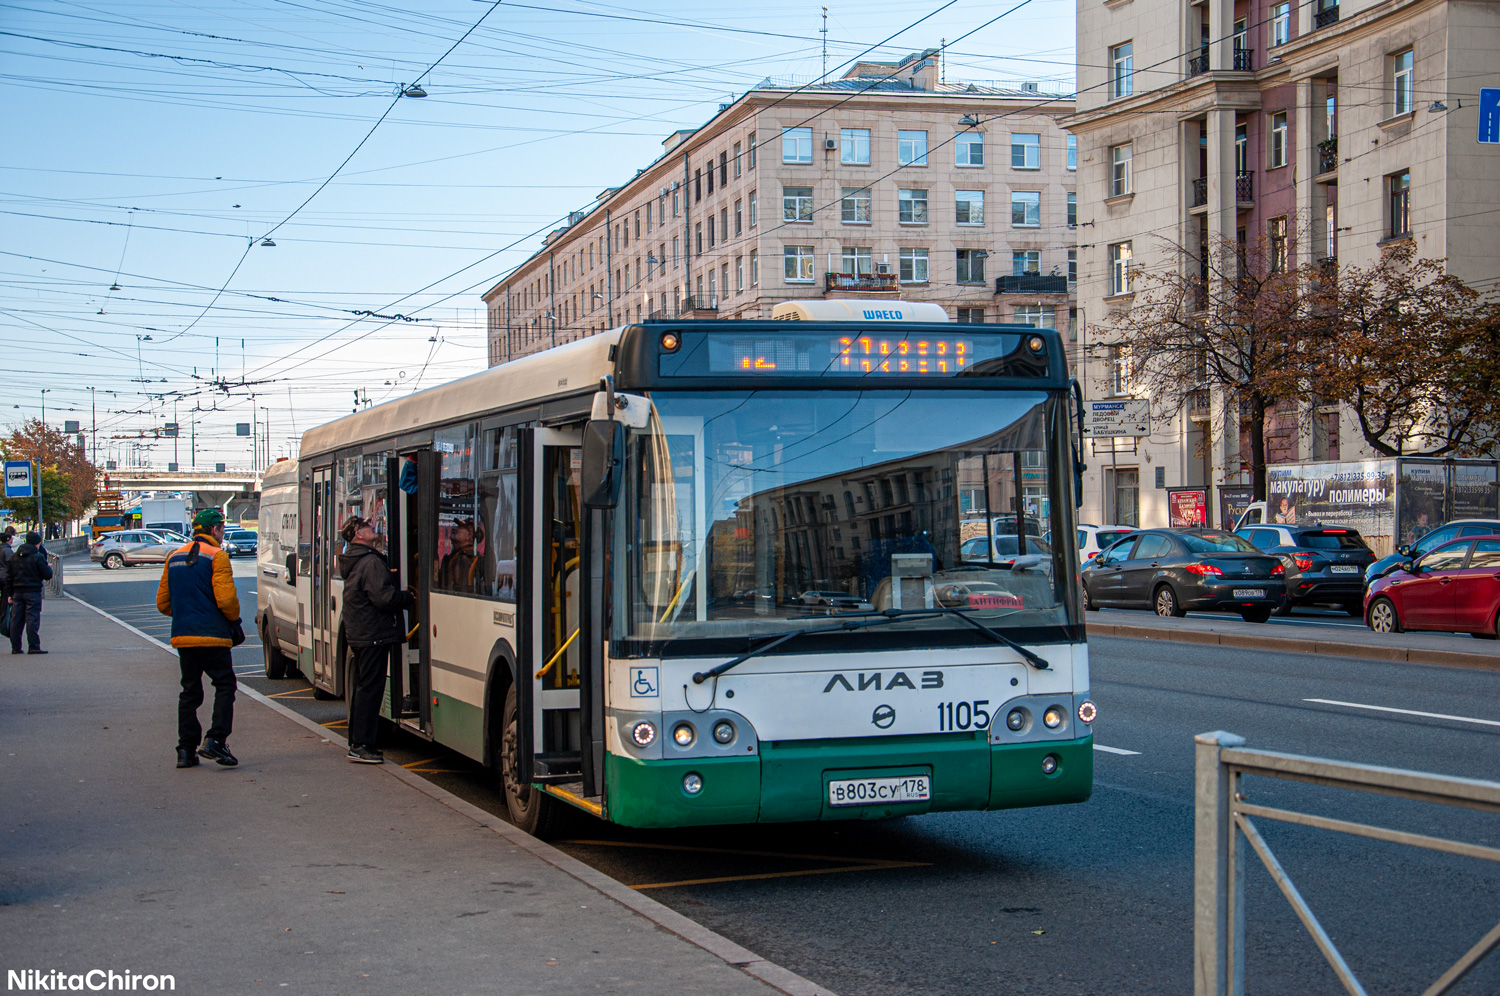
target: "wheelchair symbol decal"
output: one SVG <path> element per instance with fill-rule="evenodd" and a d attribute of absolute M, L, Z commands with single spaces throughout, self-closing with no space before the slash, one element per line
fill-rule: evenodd
<path fill-rule="evenodd" d="M 630 671 L 630 697 L 658 697 L 658 669 L 654 667 L 632 667 Z"/>

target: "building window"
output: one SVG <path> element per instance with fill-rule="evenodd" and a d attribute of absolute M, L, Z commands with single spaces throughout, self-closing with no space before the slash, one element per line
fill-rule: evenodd
<path fill-rule="evenodd" d="M 1077 249 L 1068 249 L 1067 278 L 1069 283 L 1076 283 L 1078 278 L 1077 275 Z"/>
<path fill-rule="evenodd" d="M 674 189 L 672 193 L 672 216 L 677 218 L 680 214 L 680 207 L 679 192 Z"/>
<path fill-rule="evenodd" d="M 1396 238 L 1410 235 L 1410 170 L 1404 170 L 1386 177 L 1389 194 L 1389 215 L 1388 238 Z"/>
<path fill-rule="evenodd" d="M 729 219 L 729 209 L 725 206 L 720 213 L 719 223 L 720 242 L 727 242 L 730 236 Z"/>
<path fill-rule="evenodd" d="M 956 322 L 963 324 L 982 324 L 984 321 L 984 308 L 980 307 L 960 307 L 956 309 Z"/>
<path fill-rule="evenodd" d="M 678 267 L 680 259 L 680 237 L 674 236 L 672 240 L 672 264 L 674 268 Z"/>
<path fill-rule="evenodd" d="M 707 219 L 708 248 L 713 248 L 716 243 L 716 220 L 711 214 Z"/>
<path fill-rule="evenodd" d="M 1336 235 L 1337 231 L 1336 222 L 1336 205 L 1330 200 L 1325 206 L 1325 226 L 1324 230 L 1325 240 L 1325 257 L 1329 259 L 1336 259 L 1337 253 Z"/>
<path fill-rule="evenodd" d="M 1066 195 L 1067 217 L 1067 227 L 1072 228 L 1077 228 L 1077 201 L 1075 192 L 1068 192 Z"/>
<path fill-rule="evenodd" d="M 868 275 L 873 273 L 873 252 L 871 247 L 844 246 L 841 252 L 842 273 L 852 275 Z"/>
<path fill-rule="evenodd" d="M 871 220 L 871 193 L 868 187 L 861 188 L 843 188 L 841 202 L 841 219 L 844 223 L 859 224 L 869 224 Z"/>
<path fill-rule="evenodd" d="M 786 245 L 784 249 L 784 263 L 785 281 L 790 282 L 812 282 L 814 278 L 814 262 L 813 247 L 804 245 Z"/>
<path fill-rule="evenodd" d="M 747 152 L 748 162 L 747 167 L 752 170 L 756 168 L 758 147 L 757 142 L 757 133 L 752 131 L 747 135 Z"/>
<path fill-rule="evenodd" d="M 783 187 L 783 221 L 788 222 L 809 222 L 813 221 L 812 188 L 798 187 Z"/>
<path fill-rule="evenodd" d="M 744 260 L 744 256 L 739 256 L 735 257 L 736 292 L 743 292 L 745 288 L 744 277 L 745 277 Z"/>
<path fill-rule="evenodd" d="M 1287 260 L 1287 219 L 1284 215 L 1268 220 L 1268 234 L 1269 268 L 1271 272 L 1276 273 L 1284 271 Z"/>
<path fill-rule="evenodd" d="M 1023 134 L 1017 133 L 1011 135 L 1011 167 L 1017 169 L 1040 169 L 1040 134 Z"/>
<path fill-rule="evenodd" d="M 743 233 L 743 199 L 736 199 L 734 207 L 734 233 L 737 237 Z"/>
<path fill-rule="evenodd" d="M 1056 329 L 1055 307 L 1048 305 L 1028 305 L 1015 308 L 1013 312 L 1013 321 L 1017 324 L 1029 325 L 1039 329 Z"/>
<path fill-rule="evenodd" d="M 1109 245 L 1110 273 L 1110 295 L 1120 295 L 1130 293 L 1130 265 L 1133 254 L 1131 242 L 1124 242 Z"/>
<path fill-rule="evenodd" d="M 739 178 L 742 174 L 742 143 L 736 142 L 733 147 L 734 171 L 734 177 Z"/>
<path fill-rule="evenodd" d="M 782 128 L 782 149 L 783 163 L 812 163 L 812 132 L 811 128 Z"/>
<path fill-rule="evenodd" d="M 1111 165 L 1110 196 L 1121 196 L 1132 192 L 1133 145 L 1129 143 L 1111 147 Z"/>
<path fill-rule="evenodd" d="M 701 256 L 704 250 L 703 241 L 703 223 L 695 223 L 695 252 Z"/>
<path fill-rule="evenodd" d="M 1040 192 L 1013 191 L 1011 195 L 1012 213 L 1012 227 L 1040 227 L 1040 214 L 1041 196 Z"/>
<path fill-rule="evenodd" d="M 924 248 L 901 248 L 899 252 L 899 279 L 901 283 L 928 283 L 929 263 L 928 249 Z"/>
<path fill-rule="evenodd" d="M 988 254 L 985 250 L 960 249 L 956 252 L 957 268 L 957 282 L 962 284 L 967 283 L 981 284 L 985 281 L 984 270 L 984 262 Z"/>
<path fill-rule="evenodd" d="M 1270 27 L 1270 46 L 1285 45 L 1290 39 L 1290 3 L 1279 3 L 1271 6 Z"/>
<path fill-rule="evenodd" d="M 701 201 L 702 195 L 702 180 L 701 169 L 695 169 L 694 174 L 694 180 L 695 202 Z"/>
<path fill-rule="evenodd" d="M 871 163 L 870 146 L 870 129 L 841 129 L 841 163 L 867 165 Z"/>
<path fill-rule="evenodd" d="M 645 210 L 646 230 L 648 233 L 652 231 L 654 226 L 654 213 L 648 203 L 647 207 Z"/>
<path fill-rule="evenodd" d="M 1393 101 L 1392 110 L 1393 115 L 1399 115 L 1411 112 L 1414 108 L 1413 71 L 1413 51 L 1409 49 L 1391 56 Z"/>
<path fill-rule="evenodd" d="M 752 287 L 758 285 L 759 277 L 759 270 L 758 251 L 752 250 L 749 255 L 750 263 L 750 279 Z"/>
<path fill-rule="evenodd" d="M 1110 346 L 1108 353 L 1107 384 L 1107 393 L 1111 396 L 1119 396 L 1127 394 L 1129 389 L 1128 358 L 1125 349 L 1119 346 Z"/>
<path fill-rule="evenodd" d="M 1077 341 L 1078 308 L 1069 308 L 1068 322 L 1068 333 L 1070 341 Z"/>
<path fill-rule="evenodd" d="M 709 268 L 707 275 L 707 297 L 711 307 L 716 302 L 716 274 L 713 268 Z"/>
<path fill-rule="evenodd" d="M 1272 114 L 1270 118 L 1270 168 L 1278 168 L 1287 165 L 1287 113 L 1283 111 Z"/>
<path fill-rule="evenodd" d="M 719 155 L 719 167 L 720 187 L 727 186 L 728 180 L 728 157 L 727 152 L 721 151 Z"/>
<path fill-rule="evenodd" d="M 956 166 L 984 166 L 984 137 L 982 133 L 976 132 L 964 132 L 957 135 L 955 144 Z"/>
<path fill-rule="evenodd" d="M 729 284 L 729 262 L 722 263 L 720 272 L 721 278 L 720 283 L 724 293 L 727 297 L 730 293 Z"/>
<path fill-rule="evenodd" d="M 955 222 L 959 225 L 982 226 L 984 222 L 984 192 L 976 190 L 957 190 L 955 194 Z"/>
<path fill-rule="evenodd" d="M 710 155 L 706 171 L 707 179 L 707 193 L 712 194 L 715 187 L 715 175 L 714 164 Z"/>
<path fill-rule="evenodd" d="M 1111 48 L 1112 77 L 1111 82 L 1112 98 L 1121 98 L 1133 94 L 1133 44 L 1128 42 Z"/>
<path fill-rule="evenodd" d="M 923 166 L 927 165 L 927 131 L 901 130 L 898 133 L 898 163 L 905 165 L 914 165 Z"/>
<path fill-rule="evenodd" d="M 1040 251 L 1036 250 L 1012 251 L 1012 275 L 1018 276 L 1029 275 L 1035 275 L 1040 273 Z"/>
<path fill-rule="evenodd" d="M 928 198 L 926 189 L 900 189 L 898 193 L 898 222 L 904 224 L 928 224 Z"/>
<path fill-rule="evenodd" d="M 749 225 L 754 228 L 757 224 L 758 219 L 757 198 L 757 191 L 752 191 L 748 194 L 749 212 Z"/>
<path fill-rule="evenodd" d="M 1066 169 L 1076 171 L 1077 167 L 1077 139 L 1075 135 L 1070 134 L 1066 136 Z"/>

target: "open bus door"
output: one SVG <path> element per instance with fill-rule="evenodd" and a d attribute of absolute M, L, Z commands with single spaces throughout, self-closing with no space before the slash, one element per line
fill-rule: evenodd
<path fill-rule="evenodd" d="M 398 566 L 400 584 L 415 587 L 417 604 L 406 626 L 411 635 L 400 646 L 389 685 L 392 717 L 401 727 L 427 737 L 432 737 L 431 632 L 430 594 L 438 560 L 439 453 L 425 448 L 388 461 L 389 494 L 394 495 L 391 531 L 390 564 Z M 417 487 L 415 495 L 400 488 L 402 473 L 407 471 L 408 457 L 414 458 Z"/>
<path fill-rule="evenodd" d="M 333 522 L 334 502 L 332 464 L 312 469 L 311 501 L 311 605 L 312 669 L 311 682 L 316 690 L 328 695 L 340 694 L 333 621 L 337 612 L 333 587 L 337 524 Z"/>
<path fill-rule="evenodd" d="M 403 472 L 411 461 L 403 456 L 387 457 L 385 470 L 387 561 L 400 587 L 416 590 L 418 570 L 418 522 L 417 499 L 399 487 Z M 404 728 L 422 734 L 420 702 L 422 698 L 421 641 L 418 611 L 414 608 L 402 615 L 402 627 L 407 636 L 393 651 L 388 677 L 389 718 Z"/>

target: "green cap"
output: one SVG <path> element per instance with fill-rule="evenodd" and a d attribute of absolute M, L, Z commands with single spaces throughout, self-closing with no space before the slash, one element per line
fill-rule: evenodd
<path fill-rule="evenodd" d="M 211 508 L 198 512 L 193 521 L 194 529 L 208 531 L 224 523 L 224 515 L 217 509 Z"/>

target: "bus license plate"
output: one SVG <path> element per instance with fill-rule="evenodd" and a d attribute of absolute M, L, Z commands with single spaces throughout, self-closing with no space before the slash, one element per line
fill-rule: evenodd
<path fill-rule="evenodd" d="M 1265 589 L 1245 589 L 1237 588 L 1233 590 L 1233 598 L 1263 598 L 1265 595 Z"/>
<path fill-rule="evenodd" d="M 930 801 L 930 775 L 912 775 L 912 776 L 834 780 L 828 783 L 829 806 L 855 806 Z"/>
<path fill-rule="evenodd" d="M 1334 565 L 1330 567 L 1331 573 L 1344 574 L 1354 574 L 1359 572 L 1359 567 L 1355 565 Z"/>

